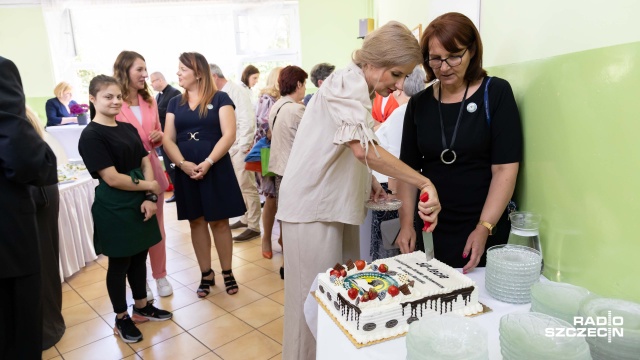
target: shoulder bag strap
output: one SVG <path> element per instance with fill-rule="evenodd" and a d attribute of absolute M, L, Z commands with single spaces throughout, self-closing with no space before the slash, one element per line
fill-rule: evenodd
<path fill-rule="evenodd" d="M 273 125 L 271 130 L 273 131 L 274 126 L 275 128 L 275 123 L 277 119 L 277 117 L 280 111 L 284 106 L 285 105 L 289 103 L 293 103 L 290 101 L 288 101 L 281 105 L 281 106 L 276 113 L 276 116 L 275 114 Z"/>
<path fill-rule="evenodd" d="M 488 125 L 490 126 L 491 120 L 490 116 L 489 103 L 489 95 L 488 93 L 489 85 L 491 81 L 492 77 L 487 77 L 487 81 L 485 85 L 484 97 L 484 101 L 486 116 L 486 120 Z"/>

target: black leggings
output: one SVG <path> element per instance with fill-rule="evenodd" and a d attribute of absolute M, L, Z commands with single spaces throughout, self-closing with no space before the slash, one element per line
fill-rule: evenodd
<path fill-rule="evenodd" d="M 106 281 L 109 296 L 115 313 L 119 314 L 127 311 L 126 290 L 126 279 L 127 277 L 131 288 L 134 300 L 146 299 L 146 261 L 148 250 L 143 251 L 130 257 L 109 257 L 108 267 Z"/>

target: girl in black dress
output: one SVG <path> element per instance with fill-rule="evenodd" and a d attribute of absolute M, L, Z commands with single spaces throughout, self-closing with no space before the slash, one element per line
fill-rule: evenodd
<path fill-rule="evenodd" d="M 163 143 L 164 150 L 172 161 L 181 171 L 176 172 L 174 187 L 179 220 L 189 219 L 193 246 L 202 274 L 201 283 L 197 291 L 198 297 L 206 297 L 210 292 L 210 286 L 215 285 L 215 276 L 211 266 L 211 240 L 207 226 L 211 228 L 220 262 L 227 294 L 237 294 L 238 288 L 232 272 L 232 238 L 228 218 L 243 215 L 246 210 L 242 196 L 228 152 L 235 140 L 236 126 L 233 103 L 227 94 L 216 89 L 207 60 L 199 53 L 182 53 L 179 59 L 179 84 L 186 90 L 182 97 L 176 97 L 170 100 L 167 110 Z"/>
<path fill-rule="evenodd" d="M 109 259 L 106 282 L 110 299 L 116 315 L 114 332 L 126 342 L 137 342 L 142 340 L 142 335 L 127 312 L 126 289 L 125 281 L 128 278 L 135 303 L 133 307 L 133 316 L 141 320 L 163 321 L 171 318 L 173 313 L 155 308 L 152 304 L 147 302 L 146 281 L 146 260 L 149 247 L 159 243 L 161 236 L 155 215 L 157 196 L 162 190 L 154 179 L 150 161 L 136 129 L 132 125 L 114 120 L 122 106 L 122 93 L 117 81 L 111 77 L 100 75 L 91 80 L 89 88 L 90 100 L 96 111 L 95 117 L 82 132 L 79 142 L 79 151 L 88 170 L 93 177 L 99 180 L 92 209 L 92 215 L 94 223 L 94 245 L 97 254 L 105 254 Z"/>

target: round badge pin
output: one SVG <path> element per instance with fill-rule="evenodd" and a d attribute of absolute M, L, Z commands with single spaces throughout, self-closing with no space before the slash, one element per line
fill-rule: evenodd
<path fill-rule="evenodd" d="M 208 104 L 207 107 L 207 109 L 212 110 L 213 109 L 213 105 L 212 104 Z"/>
<path fill-rule="evenodd" d="M 472 102 L 467 105 L 467 111 L 470 113 L 472 113 L 476 111 L 477 109 L 477 104 Z"/>

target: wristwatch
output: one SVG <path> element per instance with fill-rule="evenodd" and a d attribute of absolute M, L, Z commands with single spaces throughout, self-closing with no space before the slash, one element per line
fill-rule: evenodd
<path fill-rule="evenodd" d="M 493 235 L 493 229 L 494 229 L 496 225 L 482 220 L 481 219 L 478 223 L 478 225 L 481 225 L 487 228 L 489 232 L 489 235 Z"/>
<path fill-rule="evenodd" d="M 154 203 L 157 203 L 158 199 L 158 196 L 156 194 L 150 193 L 152 194 L 146 194 L 145 199 L 145 201 L 150 201 Z"/>

